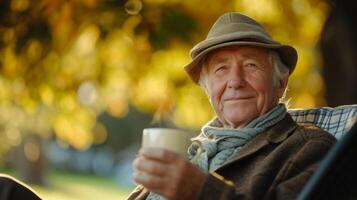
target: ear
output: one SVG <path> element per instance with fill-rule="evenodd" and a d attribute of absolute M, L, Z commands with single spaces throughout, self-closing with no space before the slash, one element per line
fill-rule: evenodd
<path fill-rule="evenodd" d="M 280 98 L 282 98 L 284 94 L 285 90 L 287 86 L 288 80 L 288 78 L 281 80 L 279 80 L 279 82 L 277 90 L 277 96 Z"/>

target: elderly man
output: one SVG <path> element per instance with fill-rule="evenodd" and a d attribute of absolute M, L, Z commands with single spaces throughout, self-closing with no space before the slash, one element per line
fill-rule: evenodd
<path fill-rule="evenodd" d="M 335 138 L 317 127 L 309 126 L 298 126 L 287 112 L 284 104 L 278 103 L 284 94 L 287 84 L 289 75 L 293 72 L 297 59 L 297 52 L 293 47 L 275 42 L 259 23 L 244 15 L 237 13 L 226 13 L 219 18 L 212 27 L 206 39 L 195 46 L 191 51 L 192 61 L 184 67 L 191 79 L 205 90 L 217 116 L 202 128 L 202 132 L 197 138 L 203 143 L 205 151 L 200 157 L 195 165 L 176 154 L 169 151 L 157 148 L 142 148 L 133 164 L 134 170 L 134 179 L 139 185 L 128 198 L 131 199 L 181 199 L 185 200 L 196 199 L 295 199 L 304 184 L 317 168 L 320 161 L 335 142 Z M 195 155 L 198 147 L 193 144 L 188 151 L 191 157 Z"/>

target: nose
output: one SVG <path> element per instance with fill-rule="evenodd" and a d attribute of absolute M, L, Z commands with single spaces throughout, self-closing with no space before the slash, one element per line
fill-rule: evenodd
<path fill-rule="evenodd" d="M 237 68 L 233 69 L 229 75 L 229 76 L 227 84 L 228 88 L 235 89 L 241 88 L 245 86 L 246 82 L 244 77 L 244 73 L 241 69 L 240 67 L 235 67 Z"/>

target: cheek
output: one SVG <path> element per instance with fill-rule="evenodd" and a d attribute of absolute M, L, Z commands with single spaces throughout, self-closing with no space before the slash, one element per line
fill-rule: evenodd
<path fill-rule="evenodd" d="M 210 84 L 209 85 L 208 91 L 210 100 L 212 105 L 213 105 L 216 111 L 220 110 L 221 104 L 221 97 L 225 89 L 225 85 L 226 84 L 222 83 L 213 82 L 213 85 L 212 83 Z"/>
<path fill-rule="evenodd" d="M 260 97 L 258 99 L 258 104 L 261 106 L 263 106 L 267 104 L 269 105 L 273 102 L 275 102 L 276 98 L 277 91 L 275 87 L 272 83 L 271 81 L 265 81 L 264 84 L 262 84 L 256 87 L 256 90 Z"/>

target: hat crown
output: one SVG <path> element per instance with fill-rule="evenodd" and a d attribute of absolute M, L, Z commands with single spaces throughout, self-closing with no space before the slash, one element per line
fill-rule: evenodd
<path fill-rule="evenodd" d="M 271 37 L 264 28 L 264 27 L 259 24 L 258 22 L 253 19 L 249 17 L 239 13 L 229 12 L 219 17 L 213 25 L 208 33 L 207 38 L 209 38 L 213 36 L 215 36 L 220 32 L 219 30 L 225 27 L 230 26 L 240 26 L 238 25 L 244 26 L 248 26 L 251 28 L 257 29 L 262 32 L 267 36 L 271 39 Z M 232 31 L 236 32 L 238 30 L 236 29 L 232 29 Z M 243 30 L 241 31 L 243 31 L 247 28 L 243 28 Z"/>
<path fill-rule="evenodd" d="M 212 46 L 216 44 L 221 42 L 238 41 L 252 41 L 264 43 L 269 44 L 280 44 L 272 39 L 272 38 L 268 33 L 263 26 L 253 19 L 249 17 L 239 13 L 230 12 L 222 15 L 216 21 L 212 26 L 206 37 L 205 41 L 198 44 L 191 50 L 190 54 L 192 58 L 196 57 L 199 53 L 209 46 Z"/>

